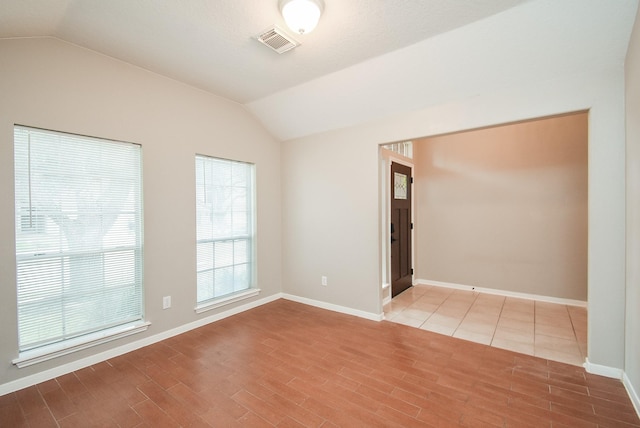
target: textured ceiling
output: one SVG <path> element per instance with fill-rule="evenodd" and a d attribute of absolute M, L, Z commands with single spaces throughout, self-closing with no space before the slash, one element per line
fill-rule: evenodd
<path fill-rule="evenodd" d="M 82 46 L 241 103 L 279 140 L 288 140 L 396 116 L 462 99 L 492 93 L 603 70 L 621 70 L 639 0 L 325 0 L 325 10 L 317 29 L 308 35 L 296 37 L 303 45 L 280 56 L 255 40 L 254 36 L 273 25 L 285 26 L 277 7 L 278 0 L 0 0 L 0 38 L 51 36 Z"/>
<path fill-rule="evenodd" d="M 252 38 L 273 23 L 285 27 L 275 0 L 192 0 L 182 1 L 146 0 L 1 0 L 0 5 L 0 38 L 52 36 L 105 54 L 211 92 L 240 103 L 248 103 L 410 45 L 495 14 L 527 1 L 523 0 L 325 0 L 325 10 L 317 29 L 308 35 L 296 37 L 303 45 L 283 55 L 276 54 Z"/>
<path fill-rule="evenodd" d="M 621 75 L 639 0 L 533 0 L 471 24 L 365 61 L 247 104 L 247 108 L 254 113 L 271 133 L 283 141 L 361 124 L 372 124 L 389 117 L 409 117 L 411 113 L 465 99 L 471 99 L 505 91 L 518 93 L 524 88 L 532 88 L 550 81 L 570 81 L 586 75 L 594 76 L 612 72 Z M 452 112 L 452 117 L 459 114 L 471 114 L 475 112 Z M 407 138 L 424 136 L 408 134 Z M 582 104 L 578 109 L 590 107 Z"/>

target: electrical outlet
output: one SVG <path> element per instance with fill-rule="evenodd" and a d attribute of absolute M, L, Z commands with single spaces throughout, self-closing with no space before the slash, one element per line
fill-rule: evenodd
<path fill-rule="evenodd" d="M 167 309 L 171 307 L 171 296 L 164 296 L 163 299 L 163 309 Z"/>
<path fill-rule="evenodd" d="M 327 277 L 325 276 L 321 276 L 321 285 L 323 286 L 327 286 Z"/>

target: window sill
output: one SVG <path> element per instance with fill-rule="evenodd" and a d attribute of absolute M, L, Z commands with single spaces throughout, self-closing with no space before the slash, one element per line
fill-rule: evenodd
<path fill-rule="evenodd" d="M 257 288 L 253 288 L 241 292 L 226 296 L 220 298 L 200 305 L 196 306 L 195 311 L 198 314 L 224 306 L 233 303 L 253 297 L 258 295 L 261 290 Z"/>
<path fill-rule="evenodd" d="M 115 327 L 109 329 L 68 340 L 63 342 L 45 346 L 20 353 L 20 356 L 11 362 L 19 368 L 26 367 L 98 345 L 147 330 L 150 322 L 139 321 L 137 322 Z"/>

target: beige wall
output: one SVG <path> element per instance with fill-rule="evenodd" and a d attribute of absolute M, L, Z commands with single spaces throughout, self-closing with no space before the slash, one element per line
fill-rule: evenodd
<path fill-rule="evenodd" d="M 626 315 L 625 372 L 635 392 L 636 407 L 640 412 L 640 9 L 637 16 L 626 60 L 625 72 L 626 76 L 626 127 L 627 149 L 626 153 L 627 179 L 627 216 L 626 293 Z"/>
<path fill-rule="evenodd" d="M 583 301 L 587 300 L 587 144 L 588 117 L 586 113 L 556 117 L 416 140 L 415 197 L 415 278 Z"/>
<path fill-rule="evenodd" d="M 381 312 L 380 288 L 382 283 L 380 203 L 379 144 L 400 141 L 569 112 L 589 110 L 589 198 L 588 252 L 589 362 L 607 367 L 622 368 L 624 361 L 624 252 L 625 248 L 624 219 L 625 178 L 624 171 L 624 78 L 620 65 L 604 71 L 585 70 L 583 74 L 550 81 L 526 82 L 494 90 L 479 91 L 477 96 L 459 99 L 399 116 L 357 126 L 284 142 L 282 146 L 283 220 L 283 285 L 286 292 L 376 314 Z M 448 49 L 444 41 L 437 62 L 458 61 L 455 49 Z M 321 287 L 319 275 L 329 275 L 328 287 Z"/>
<path fill-rule="evenodd" d="M 283 208 L 283 292 L 368 313 L 373 316 L 379 313 L 380 300 L 378 264 L 378 207 L 377 190 L 378 154 L 377 147 L 369 145 L 367 141 L 355 141 L 350 139 L 348 133 L 337 133 L 333 137 L 324 135 L 285 145 L 282 161 L 286 169 L 282 182 Z M 327 276 L 327 286 L 321 286 L 321 276 Z M 361 216 L 364 211 L 372 215 Z"/>
<path fill-rule="evenodd" d="M 255 162 L 257 174 L 258 287 L 262 289 L 260 298 L 281 292 L 280 146 L 240 105 L 99 54 L 53 39 L 0 40 L 0 207 L 0 386 L 4 383 L 134 341 L 174 329 L 216 313 L 195 314 L 196 285 L 195 268 L 195 153 Z M 152 323 L 147 332 L 23 369 L 16 369 L 10 361 L 17 356 L 13 179 L 13 127 L 16 123 L 25 125 L 139 143 L 143 152 L 144 234 L 144 279 L 146 319 Z M 161 310 L 162 296 L 172 295 L 172 309 Z"/>

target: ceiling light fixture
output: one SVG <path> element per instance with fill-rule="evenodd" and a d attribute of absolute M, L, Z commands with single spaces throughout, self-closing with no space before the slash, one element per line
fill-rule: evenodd
<path fill-rule="evenodd" d="M 279 7 L 282 14 L 288 27 L 293 31 L 300 34 L 305 34 L 309 33 L 315 28 L 324 9 L 324 4 L 322 0 L 279 0 Z"/>

